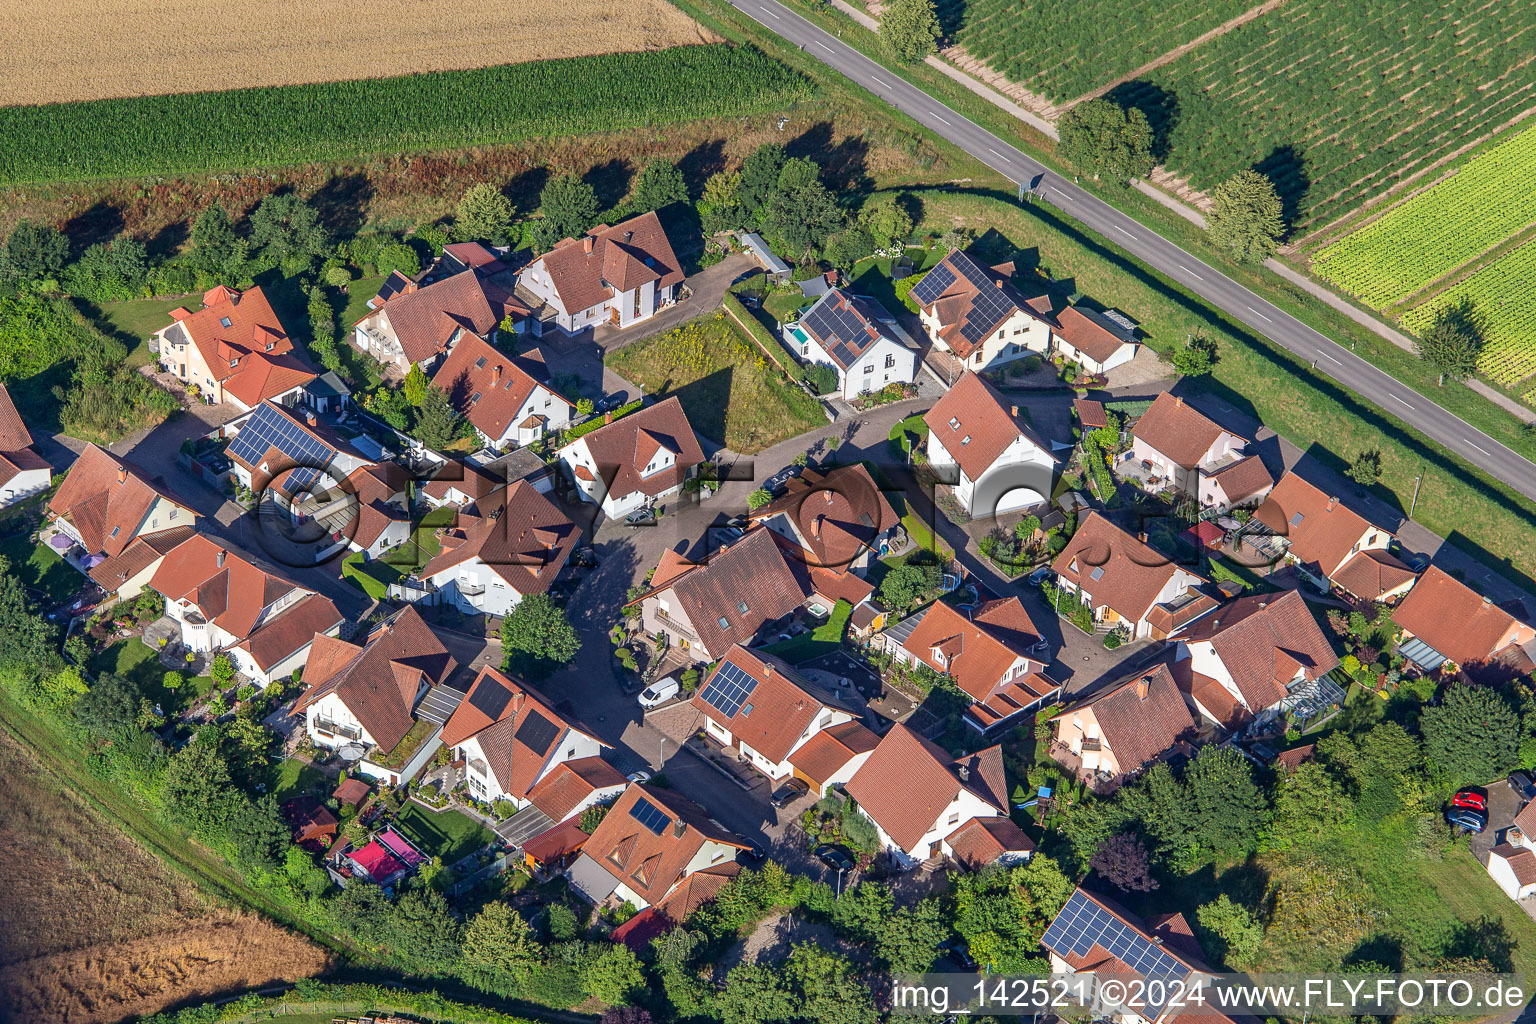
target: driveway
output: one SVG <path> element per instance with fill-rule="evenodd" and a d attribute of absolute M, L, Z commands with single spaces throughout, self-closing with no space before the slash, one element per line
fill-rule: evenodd
<path fill-rule="evenodd" d="M 1519 797 L 1501 778 L 1485 786 L 1488 800 L 1488 827 L 1481 833 L 1471 837 L 1470 848 L 1481 864 L 1487 865 L 1490 849 L 1501 840 L 1504 830 L 1510 826 L 1523 805 Z"/>

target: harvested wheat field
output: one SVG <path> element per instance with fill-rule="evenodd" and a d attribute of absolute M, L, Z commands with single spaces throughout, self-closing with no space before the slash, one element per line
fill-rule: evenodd
<path fill-rule="evenodd" d="M 189 885 L 71 794 L 8 735 L 0 731 L 0 861 L 6 868 L 4 898 L 0 900 L 0 1020 L 43 1022 L 108 1022 L 157 1011 L 166 1005 L 318 973 L 328 965 L 321 949 L 259 917 L 213 908 Z"/>
<path fill-rule="evenodd" d="M 0 106 L 373 78 L 718 41 L 714 36 L 664 0 L 483 0 L 410 0 L 404 3 L 360 3 L 356 0 L 229 0 L 215 5 L 203 0 L 11 0 L 6 15 L 8 42 L 0 50 Z"/>

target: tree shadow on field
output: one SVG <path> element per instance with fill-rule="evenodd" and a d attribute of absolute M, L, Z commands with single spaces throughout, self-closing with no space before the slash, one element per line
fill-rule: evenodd
<path fill-rule="evenodd" d="M 1145 80 L 1134 80 L 1120 84 L 1106 94 L 1105 98 L 1124 108 L 1139 110 L 1146 116 L 1153 132 L 1152 155 L 1159 162 L 1165 161 L 1171 151 L 1170 138 L 1180 119 L 1180 100 L 1177 94 L 1161 85 Z"/>
<path fill-rule="evenodd" d="M 1311 186 L 1311 179 L 1304 154 L 1293 145 L 1285 145 L 1276 148 L 1252 168 L 1270 179 L 1282 203 L 1282 217 L 1287 235 L 1298 218 Z"/>
<path fill-rule="evenodd" d="M 156 258 L 165 258 L 174 255 L 190 238 L 191 222 L 185 219 L 172 222 L 161 227 L 145 244 L 150 256 Z"/>
<path fill-rule="evenodd" d="M 121 209 L 106 200 L 100 200 L 87 209 L 68 219 L 62 229 L 70 244 L 70 259 L 77 259 L 90 245 L 110 242 L 122 232 L 125 222 Z"/>
<path fill-rule="evenodd" d="M 355 172 L 332 177 L 311 197 L 310 202 L 316 209 L 323 225 L 335 237 L 349 238 L 356 235 L 366 220 L 367 207 L 374 194 L 373 185 L 366 175 Z"/>
<path fill-rule="evenodd" d="M 677 161 L 676 165 L 683 174 L 691 195 L 698 196 L 702 194 L 704 184 L 709 177 L 724 170 L 726 165 L 724 150 L 724 139 L 719 138 L 706 141 L 696 146 Z"/>
<path fill-rule="evenodd" d="M 548 167 L 538 166 L 523 171 L 504 184 L 502 191 L 512 202 L 515 208 L 521 212 L 531 211 L 539 207 L 541 191 L 549 181 L 550 175 Z"/>
<path fill-rule="evenodd" d="M 582 176 L 582 180 L 591 185 L 596 194 L 600 209 L 610 209 L 618 206 L 628 195 L 635 169 L 627 160 L 615 158 L 594 166 Z"/>

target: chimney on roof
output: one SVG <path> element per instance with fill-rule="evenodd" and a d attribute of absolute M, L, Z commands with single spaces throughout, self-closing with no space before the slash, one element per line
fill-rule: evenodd
<path fill-rule="evenodd" d="M 225 564 L 227 554 L 226 550 L 221 548 L 217 551 L 216 558 L 216 566 L 222 568 Z"/>
<path fill-rule="evenodd" d="M 605 411 L 604 416 L 604 425 L 611 424 L 613 421 L 613 415 L 612 411 Z"/>
<path fill-rule="evenodd" d="M 1017 419 L 1020 414 L 1018 405 L 1011 405 L 1011 414 L 1013 418 Z"/>
<path fill-rule="evenodd" d="M 1338 505 L 1339 499 L 1335 496 L 1331 496 L 1327 503 L 1326 510 L 1331 511 Z"/>
<path fill-rule="evenodd" d="M 1149 690 L 1150 676 L 1143 676 L 1135 683 L 1135 690 L 1138 700 L 1146 700 Z"/>
<path fill-rule="evenodd" d="M 306 413 L 306 421 L 308 425 L 312 427 L 317 426 L 317 416 L 311 411 Z"/>
<path fill-rule="evenodd" d="M 1175 396 L 1175 403 L 1177 407 L 1182 407 L 1184 403 L 1182 397 L 1179 396 Z"/>
<path fill-rule="evenodd" d="M 682 838 L 686 831 L 686 823 L 680 818 L 674 821 L 673 833 L 675 838 Z"/>
<path fill-rule="evenodd" d="M 493 385 L 499 384 L 501 377 L 503 367 L 499 363 L 494 367 L 493 374 Z"/>
<path fill-rule="evenodd" d="M 1137 533 L 1137 540 L 1143 543 L 1146 543 L 1148 539 L 1148 534 L 1144 531 L 1142 531 Z"/>
<path fill-rule="evenodd" d="M 812 529 L 813 538 L 820 540 L 822 528 L 822 523 L 825 516 L 818 513 L 813 522 Z"/>
<path fill-rule="evenodd" d="M 958 776 L 962 782 L 968 781 L 970 773 L 969 768 L 963 764 L 958 767 Z"/>
<path fill-rule="evenodd" d="M 623 242 L 628 243 L 631 241 L 633 234 L 633 230 L 625 230 Z"/>
<path fill-rule="evenodd" d="M 127 478 L 127 471 L 125 466 L 118 466 L 117 480 L 119 484 L 125 483 Z"/>
<path fill-rule="evenodd" d="M 589 234 L 584 237 L 582 243 L 584 253 L 591 253 L 593 250 L 594 239 L 592 235 Z"/>
<path fill-rule="evenodd" d="M 1260 611 L 1264 610 L 1267 606 L 1267 600 L 1262 600 L 1257 604 Z"/>
<path fill-rule="evenodd" d="M 1003 287 L 1004 281 L 1000 278 L 995 279 L 995 285 L 1000 291 Z"/>

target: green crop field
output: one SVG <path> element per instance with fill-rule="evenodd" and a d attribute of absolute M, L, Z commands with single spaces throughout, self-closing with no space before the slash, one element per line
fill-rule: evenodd
<path fill-rule="evenodd" d="M 1407 330 L 1418 331 L 1428 326 L 1438 310 L 1465 297 L 1470 298 L 1487 321 L 1485 344 L 1479 359 L 1479 370 L 1493 381 L 1506 386 L 1516 385 L 1536 372 L 1536 241 L 1526 243 L 1464 281 L 1411 310 L 1400 321 Z M 1536 400 L 1536 386 L 1525 393 L 1526 401 Z"/>
<path fill-rule="evenodd" d="M 369 154 L 490 145 L 534 138 L 618 130 L 778 110 L 808 94 L 804 78 L 754 48 L 714 44 L 553 60 L 385 79 L 132 98 L 0 109 L 0 184 L 160 175 L 325 161 Z"/>
<path fill-rule="evenodd" d="M 1404 0 L 1391 4 L 1340 3 L 1335 0 L 1290 0 L 1282 6 L 1199 47 L 1116 92 L 1117 98 L 1144 108 L 1163 136 L 1164 165 L 1208 189 L 1242 168 L 1257 167 L 1277 182 L 1294 235 L 1304 235 L 1325 225 L 1400 181 L 1508 122 L 1532 104 L 1529 40 L 1536 36 L 1536 6 L 1522 0 Z M 1148 19 L 1160 16 L 1161 8 L 1148 7 Z"/>
<path fill-rule="evenodd" d="M 1005 77 L 1057 102 L 1070 100 L 1135 69 L 1241 13 L 1245 6 L 1200 0 L 945 0 L 936 5 L 946 34 Z"/>
<path fill-rule="evenodd" d="M 1455 175 L 1396 207 L 1391 212 L 1319 251 L 1312 260 L 1318 275 L 1380 310 L 1408 298 L 1439 277 L 1463 265 L 1536 221 L 1536 132 L 1532 127 L 1471 161 Z"/>

